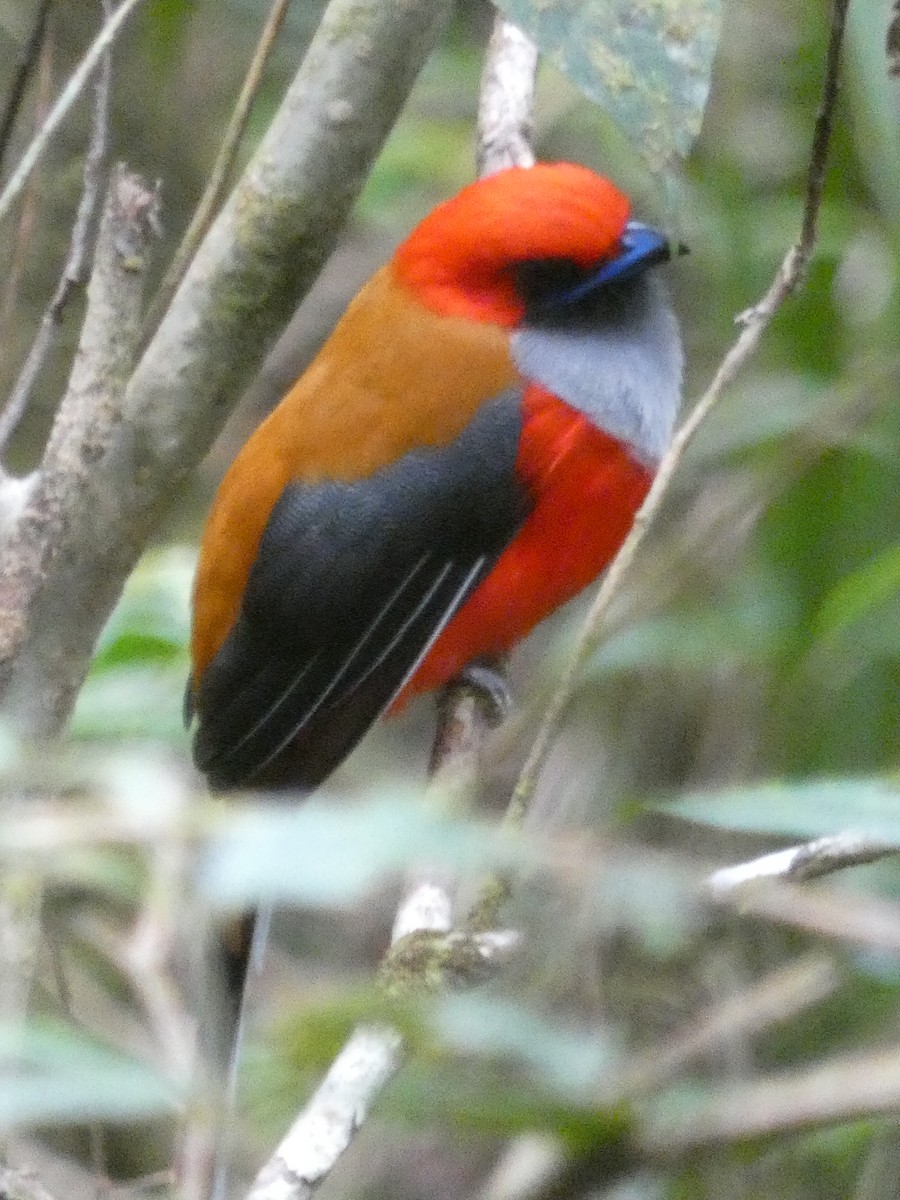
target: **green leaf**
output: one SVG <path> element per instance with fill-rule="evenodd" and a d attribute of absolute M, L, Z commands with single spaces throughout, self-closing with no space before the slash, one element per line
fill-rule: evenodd
<path fill-rule="evenodd" d="M 862 567 L 841 579 L 826 597 L 813 619 L 813 630 L 819 637 L 830 638 L 842 633 L 891 599 L 900 597 L 900 544 L 879 553 Z M 894 639 L 894 646 L 900 644 L 900 639 Z"/>
<path fill-rule="evenodd" d="M 148 1067 L 90 1041 L 61 1026 L 43 1025 L 28 1027 L 24 1032 L 17 1026 L 0 1026 L 0 1126 L 97 1120 L 126 1121 L 170 1112 L 178 1097 L 170 1084 Z"/>
<path fill-rule="evenodd" d="M 182 709 L 187 666 L 179 655 L 172 669 L 165 670 L 134 666 L 104 671 L 88 681 L 79 696 L 71 724 L 71 733 L 78 738 L 107 739 L 147 739 L 183 744 L 187 737 L 182 718 Z"/>
<path fill-rule="evenodd" d="M 607 1030 L 580 1030 L 572 1025 L 565 1025 L 518 1003 L 503 999 L 475 994 L 442 996 L 436 1004 L 434 1015 L 436 1032 L 442 1043 L 456 1052 L 515 1063 L 526 1068 L 531 1076 L 560 1095 L 581 1102 L 597 1095 L 599 1083 L 610 1078 L 621 1057 L 621 1047 Z"/>
<path fill-rule="evenodd" d="M 176 546 L 147 553 L 129 579 L 122 596 L 101 634 L 91 673 L 95 675 L 104 670 L 125 664 L 168 663 L 183 656 L 190 629 L 189 600 L 196 559 L 195 552 L 184 547 Z"/>
<path fill-rule="evenodd" d="M 626 1105 L 603 1108 L 594 1103 L 582 1105 L 564 1101 L 523 1079 L 511 1079 L 509 1070 L 493 1064 L 469 1060 L 463 1063 L 447 1063 L 438 1068 L 432 1063 L 410 1062 L 388 1087 L 382 1106 L 382 1113 L 409 1121 L 417 1130 L 430 1124 L 439 1128 L 488 1134 L 493 1138 L 547 1132 L 562 1139 L 570 1152 L 607 1150 L 610 1160 L 621 1149 L 631 1130 L 631 1115 Z"/>
<path fill-rule="evenodd" d="M 657 173 L 672 169 L 677 158 L 686 156 L 699 132 L 707 99 L 720 22 L 720 0 L 588 0 L 579 4 L 568 0 L 496 0 L 507 17 L 531 36 L 542 52 L 588 96 L 608 112 Z"/>
<path fill-rule="evenodd" d="M 362 894 L 382 877 L 422 860 L 464 871 L 485 870 L 502 863 L 522 862 L 525 854 L 522 844 L 484 825 L 444 817 L 400 791 L 358 805 L 316 799 L 295 807 L 259 807 L 233 815 L 214 838 L 202 875 L 202 885 L 213 900 L 226 907 L 265 902 L 322 905 L 342 904 Z"/>
<path fill-rule="evenodd" d="M 696 793 L 657 807 L 659 811 L 690 821 L 730 830 L 811 838 L 851 831 L 900 847 L 900 784 L 881 778 L 849 778 L 809 782 L 774 784 L 725 790 L 715 793 Z"/>

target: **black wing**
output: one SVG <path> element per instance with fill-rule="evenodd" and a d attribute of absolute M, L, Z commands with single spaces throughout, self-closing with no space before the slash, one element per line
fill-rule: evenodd
<path fill-rule="evenodd" d="M 361 482 L 286 486 L 264 531 L 236 625 L 201 679 L 193 697 L 199 722 L 194 743 L 194 759 L 216 787 L 232 787 L 247 783 L 307 789 L 317 786 L 343 759 L 402 688 L 448 620 L 477 585 L 518 530 L 531 504 L 514 472 L 521 425 L 520 393 L 510 391 L 485 404 L 451 446 L 414 451 Z"/>

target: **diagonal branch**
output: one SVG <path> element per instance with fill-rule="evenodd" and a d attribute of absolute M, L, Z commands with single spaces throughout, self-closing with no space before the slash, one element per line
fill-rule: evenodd
<path fill-rule="evenodd" d="M 709 877 L 708 885 L 715 896 L 723 897 L 741 887 L 767 879 L 779 879 L 800 882 L 859 865 L 875 862 L 886 856 L 900 853 L 898 848 L 852 832 L 819 838 L 809 842 L 767 854 L 747 862 L 718 869 Z"/>
<path fill-rule="evenodd" d="M 27 41 L 21 51 L 5 107 L 0 122 L 0 167 L 2 165 L 29 81 L 37 64 L 46 33 L 49 13 L 54 0 L 40 0 L 32 29 Z"/>
<path fill-rule="evenodd" d="M 47 577 L 57 547 L 77 513 L 87 481 L 100 457 L 105 453 L 121 419 L 121 404 L 137 338 L 143 293 L 143 255 L 155 221 L 156 194 L 147 190 L 139 178 L 120 167 L 111 181 L 88 292 L 86 316 L 67 391 L 51 431 L 39 474 L 23 513 L 0 556 L 0 657 L 10 658 L 27 637 L 26 615 Z"/>

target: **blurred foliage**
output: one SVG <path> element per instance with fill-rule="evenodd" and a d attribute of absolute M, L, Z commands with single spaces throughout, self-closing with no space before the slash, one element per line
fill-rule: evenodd
<path fill-rule="evenodd" d="M 892 785 L 883 779 L 846 779 L 796 783 L 722 790 L 705 796 L 685 795 L 665 808 L 668 813 L 717 827 L 810 839 L 837 834 L 844 830 L 900 847 L 900 783 Z"/>
<path fill-rule="evenodd" d="M 75 981 L 67 1008 L 52 967 L 42 967 L 37 1004 L 68 1025 L 30 1034 L 24 1050 L 0 1038 L 0 1118 L 41 1122 L 156 1112 L 167 1102 L 155 1073 L 133 1063 L 128 989 L 95 933 L 95 919 L 119 935 L 160 849 L 182 848 L 185 873 L 204 844 L 201 898 L 177 872 L 161 890 L 200 943 L 216 909 L 264 894 L 299 908 L 281 939 L 293 955 L 267 988 L 268 1024 L 255 1038 L 248 1137 L 255 1166 L 353 1022 L 391 1017 L 409 1033 L 415 1054 L 382 1109 L 402 1168 L 374 1155 L 368 1129 L 333 1194 L 399 1198 L 473 1194 L 508 1132 L 557 1131 L 574 1147 L 618 1146 L 634 1115 L 609 1092 L 633 1054 L 651 1053 L 725 1008 L 821 938 L 711 909 L 698 884 L 710 865 L 750 856 L 777 840 L 853 828 L 897 839 L 897 733 L 900 726 L 900 481 L 897 330 L 900 325 L 900 98 L 882 57 L 889 0 L 852 1 L 843 93 L 816 258 L 803 291 L 788 304 L 696 443 L 589 670 L 536 802 L 536 831 L 515 844 L 493 842 L 482 823 L 419 810 L 409 798 L 423 774 L 430 732 L 423 708 L 373 734 L 334 783 L 335 801 L 364 792 L 364 802 L 280 813 L 256 805 L 230 814 L 197 800 L 188 819 L 182 808 L 194 787 L 181 715 L 194 539 L 211 490 L 240 432 L 271 404 L 365 275 L 426 209 L 470 178 L 478 77 L 491 14 L 486 3 L 468 0 L 424 73 L 363 194 L 346 242 L 200 479 L 174 497 L 172 519 L 133 577 L 102 638 L 72 726 L 89 770 L 28 766 L 4 740 L 0 760 L 14 795 L 64 797 L 25 847 L 17 822 L 3 821 L 2 861 L 48 881 L 50 915 L 74 932 L 62 964 Z M 689 400 L 701 392 L 734 336 L 733 316 L 759 299 L 796 232 L 827 36 L 827 3 L 728 3 L 702 132 L 682 178 L 678 230 L 693 252 L 669 271 L 687 342 Z M 116 54 L 114 152 L 163 183 L 166 227 L 157 269 L 162 271 L 197 199 L 267 6 L 257 0 L 150 0 Z M 376 881 L 422 858 L 470 873 L 511 863 L 525 876 L 507 919 L 526 934 L 523 956 L 483 994 L 424 999 L 402 1014 L 374 997 L 367 982 L 387 942 L 395 890 Z M 600 1193 L 610 1200 L 894 1198 L 900 1169 L 900 1140 L 892 1123 L 871 1120 L 714 1151 L 640 1172 Z M 712 1043 L 683 1072 L 696 1089 L 895 1040 L 900 963 L 881 949 L 834 949 L 840 983 L 832 995 Z M 0 255 L 0 393 L 8 391 L 60 269 L 78 191 L 87 112 L 83 106 L 61 133 Z M 535 140 L 542 158 L 573 158 L 605 170 L 633 194 L 636 212 L 650 216 L 660 197 L 629 137 L 551 66 L 539 79 Z M 532 730 L 535 710 L 567 651 L 585 607 L 579 600 L 538 632 L 512 666 L 525 715 L 501 743 L 490 784 L 503 795 Z M 245 156 L 267 124 L 323 5 L 296 3 L 252 120 Z M 80 314 L 74 305 L 11 464 L 33 464 L 66 374 Z M 97 26 L 95 5 L 56 5 L 47 72 L 56 90 Z M 887 861 L 829 885 L 893 906 L 900 895 L 900 870 Z M 30 25 L 23 0 L 0 0 L 0 96 Z M 549 24 L 579 5 L 532 3 Z M 16 137 L 21 151 L 34 115 L 34 87 Z M 644 4 L 648 19 L 666 22 L 669 5 Z M 98 816 L 117 836 L 101 845 L 95 831 Z M 86 1026 L 124 1052 L 84 1039 Z"/>
<path fill-rule="evenodd" d="M 0 1027 L 0 1120 L 5 1125 L 80 1121 L 94 1119 L 132 1120 L 170 1111 L 177 1097 L 167 1082 L 153 1071 L 63 1027 L 46 1024 L 29 1027 L 24 1031 L 14 1026 Z"/>

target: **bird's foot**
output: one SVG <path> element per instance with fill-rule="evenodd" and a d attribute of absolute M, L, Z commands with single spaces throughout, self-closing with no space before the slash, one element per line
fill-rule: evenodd
<path fill-rule="evenodd" d="M 496 663 L 490 660 L 483 659 L 471 662 L 456 676 L 460 682 L 476 690 L 492 706 L 493 716 L 497 723 L 505 719 L 512 707 L 512 696 L 502 663 Z"/>

